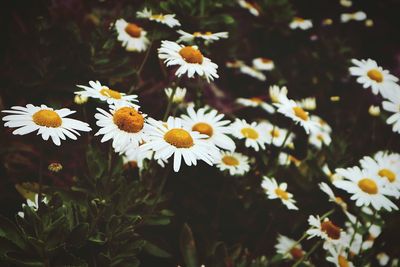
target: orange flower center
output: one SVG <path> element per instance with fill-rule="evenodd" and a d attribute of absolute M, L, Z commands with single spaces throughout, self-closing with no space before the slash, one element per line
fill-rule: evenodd
<path fill-rule="evenodd" d="M 358 182 L 358 186 L 359 186 L 361 190 L 369 194 L 377 194 L 378 192 L 378 187 L 375 181 L 371 179 L 367 178 L 363 178 Z"/>
<path fill-rule="evenodd" d="M 280 136 L 280 131 L 279 130 L 274 128 L 274 129 L 271 130 L 270 133 L 272 137 L 276 138 Z"/>
<path fill-rule="evenodd" d="M 386 177 L 391 183 L 395 181 L 396 179 L 396 174 L 390 170 L 388 169 L 382 169 L 377 173 L 382 177 Z"/>
<path fill-rule="evenodd" d="M 247 138 L 255 140 L 258 139 L 259 135 L 257 131 L 252 128 L 243 128 L 242 130 L 241 128 L 241 133 Z"/>
<path fill-rule="evenodd" d="M 60 127 L 62 124 L 62 120 L 60 116 L 55 111 L 49 110 L 40 110 L 33 114 L 32 119 L 33 117 L 33 122 L 40 126 L 50 127 L 55 128 Z"/>
<path fill-rule="evenodd" d="M 309 120 L 308 113 L 304 111 L 301 107 L 294 107 L 293 109 L 295 116 L 296 116 L 301 119 L 305 121 Z"/>
<path fill-rule="evenodd" d="M 382 72 L 377 69 L 372 69 L 367 72 L 367 76 L 371 79 L 379 83 L 381 83 L 383 81 L 383 77 Z"/>
<path fill-rule="evenodd" d="M 350 266 L 349 263 L 345 257 L 341 255 L 338 256 L 338 261 L 339 267 L 348 267 Z"/>
<path fill-rule="evenodd" d="M 294 17 L 294 21 L 299 22 L 303 22 L 306 20 L 304 18 L 298 17 Z"/>
<path fill-rule="evenodd" d="M 239 162 L 235 157 L 226 155 L 226 156 L 223 157 L 222 160 L 223 163 L 230 166 L 235 166 L 239 165 Z"/>
<path fill-rule="evenodd" d="M 264 101 L 259 97 L 252 97 L 249 99 L 253 102 L 254 102 L 258 104 L 262 103 Z"/>
<path fill-rule="evenodd" d="M 304 253 L 302 249 L 295 247 L 293 247 L 290 251 L 291 256 L 295 259 L 301 259 L 299 258 L 303 257 Z"/>
<path fill-rule="evenodd" d="M 194 131 L 196 131 L 201 133 L 202 134 L 209 135 L 207 136 L 211 137 L 213 133 L 213 129 L 209 124 L 201 122 L 197 123 L 192 127 L 193 132 Z"/>
<path fill-rule="evenodd" d="M 117 91 L 107 88 L 104 88 L 100 90 L 100 94 L 107 97 L 115 99 L 121 99 L 122 97 L 121 93 L 120 93 Z"/>
<path fill-rule="evenodd" d="M 133 23 L 128 23 L 126 27 L 125 28 L 126 33 L 132 37 L 135 38 L 139 38 L 141 36 L 142 28 L 137 25 Z"/>
<path fill-rule="evenodd" d="M 115 111 L 113 118 L 114 123 L 117 125 L 120 130 L 130 133 L 136 133 L 143 129 L 144 123 L 144 118 L 138 111 L 133 108 L 129 107 L 124 107 Z"/>
<path fill-rule="evenodd" d="M 193 36 L 198 37 L 202 36 L 206 35 L 204 36 L 208 36 L 212 35 L 212 32 L 208 31 L 203 33 L 201 32 L 195 32 L 194 31 Z"/>
<path fill-rule="evenodd" d="M 197 49 L 196 49 L 191 46 L 186 46 L 182 48 L 181 48 L 179 52 L 179 53 L 186 62 L 194 64 L 202 64 L 203 60 L 203 56 L 201 52 Z"/>
<path fill-rule="evenodd" d="M 334 239 L 336 240 L 340 238 L 341 231 L 340 231 L 341 229 L 330 221 L 331 220 L 327 220 L 321 223 L 321 230 L 327 234 L 329 238 Z"/>
<path fill-rule="evenodd" d="M 165 16 L 162 14 L 155 14 L 150 17 L 151 18 L 157 20 L 164 20 Z"/>
<path fill-rule="evenodd" d="M 289 198 L 289 196 L 287 192 L 279 188 L 276 188 L 275 191 L 276 195 L 280 198 L 284 200 L 288 200 Z"/>
<path fill-rule="evenodd" d="M 261 61 L 264 63 L 270 63 L 273 61 L 271 59 L 267 58 L 261 58 Z"/>
<path fill-rule="evenodd" d="M 176 128 L 169 130 L 164 136 L 164 140 L 168 143 L 178 148 L 189 148 L 193 146 L 194 144 L 193 139 L 190 134 L 190 133 L 183 129 L 177 128 Z"/>

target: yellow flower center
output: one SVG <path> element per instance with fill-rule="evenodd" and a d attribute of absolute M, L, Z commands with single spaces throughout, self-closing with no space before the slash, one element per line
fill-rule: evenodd
<path fill-rule="evenodd" d="M 305 121 L 309 120 L 308 113 L 304 111 L 301 107 L 294 107 L 293 109 L 295 116 L 296 116 L 301 119 Z"/>
<path fill-rule="evenodd" d="M 193 36 L 198 37 L 202 36 L 206 35 L 204 36 L 208 36 L 212 35 L 212 32 L 208 31 L 203 33 L 199 32 L 195 32 L 194 31 Z"/>
<path fill-rule="evenodd" d="M 388 169 L 382 169 L 377 173 L 382 177 L 386 177 L 391 183 L 395 181 L 396 179 L 396 174 L 390 170 Z"/>
<path fill-rule="evenodd" d="M 129 35 L 134 38 L 139 38 L 141 36 L 142 28 L 137 25 L 133 23 L 128 23 L 126 27 L 125 28 L 125 32 Z"/>
<path fill-rule="evenodd" d="M 32 119 L 33 117 L 33 122 L 40 126 L 50 127 L 55 128 L 60 127 L 62 124 L 62 120 L 60 116 L 54 111 L 50 110 L 40 110 L 33 114 Z"/>
<path fill-rule="evenodd" d="M 186 46 L 182 48 L 181 48 L 179 52 L 179 53 L 186 62 L 194 64 L 202 64 L 203 60 L 203 56 L 201 52 L 197 49 L 196 49 L 191 46 Z"/>
<path fill-rule="evenodd" d="M 194 131 L 196 131 L 202 134 L 209 135 L 207 136 L 211 137 L 213 133 L 213 129 L 209 124 L 201 122 L 197 123 L 192 127 L 193 132 Z"/>
<path fill-rule="evenodd" d="M 235 166 L 239 165 L 239 162 L 235 157 L 226 155 L 226 156 L 223 157 L 222 160 L 223 163 L 230 166 Z"/>
<path fill-rule="evenodd" d="M 261 58 L 261 60 L 262 62 L 267 64 L 272 62 L 272 60 L 268 58 Z"/>
<path fill-rule="evenodd" d="M 262 103 L 264 101 L 259 97 L 252 97 L 249 99 L 253 102 L 254 102 L 258 104 Z"/>
<path fill-rule="evenodd" d="M 279 188 L 276 188 L 275 191 L 276 195 L 280 198 L 284 200 L 288 200 L 289 198 L 289 196 L 287 192 Z"/>
<path fill-rule="evenodd" d="M 334 239 L 336 240 L 340 238 L 341 231 L 340 231 L 341 229 L 330 221 L 331 220 L 327 220 L 321 223 L 321 230 L 327 234 L 329 238 Z"/>
<path fill-rule="evenodd" d="M 107 88 L 104 88 L 100 90 L 100 94 L 107 97 L 115 99 L 121 99 L 122 97 L 121 93 L 120 93 L 117 91 Z"/>
<path fill-rule="evenodd" d="M 362 178 L 358 183 L 359 188 L 363 191 L 369 194 L 377 194 L 378 192 L 378 187 L 376 183 L 376 182 L 371 179 L 367 178 Z"/>
<path fill-rule="evenodd" d="M 280 131 L 279 130 L 274 128 L 274 129 L 271 130 L 270 133 L 272 137 L 276 138 L 280 136 Z"/>
<path fill-rule="evenodd" d="M 350 266 L 347 260 L 344 256 L 340 255 L 338 257 L 338 261 L 339 267 L 348 267 Z"/>
<path fill-rule="evenodd" d="M 323 142 L 324 140 L 324 138 L 322 134 L 317 134 L 316 138 L 320 141 Z"/>
<path fill-rule="evenodd" d="M 169 130 L 164 136 L 164 140 L 168 143 L 178 148 L 189 148 L 193 146 L 194 144 L 193 139 L 190 134 L 190 133 L 183 129 L 177 128 L 176 128 Z"/>
<path fill-rule="evenodd" d="M 294 17 L 294 21 L 297 22 L 303 22 L 306 20 L 304 18 L 298 17 Z"/>
<path fill-rule="evenodd" d="M 165 16 L 162 14 L 155 14 L 151 16 L 152 19 L 159 20 L 164 20 Z"/>
<path fill-rule="evenodd" d="M 144 123 L 144 118 L 138 111 L 133 108 L 129 107 L 124 107 L 115 111 L 113 118 L 114 123 L 117 125 L 120 130 L 130 133 L 136 133 L 143 129 Z"/>
<path fill-rule="evenodd" d="M 241 133 L 247 138 L 255 140 L 258 139 L 259 135 L 257 131 L 252 128 L 243 128 L 242 130 L 241 128 Z"/>
<path fill-rule="evenodd" d="M 377 81 L 375 82 L 381 83 L 383 81 L 383 77 L 382 72 L 377 69 L 372 69 L 367 72 L 367 76 L 372 80 Z"/>
<path fill-rule="evenodd" d="M 295 247 L 290 250 L 291 257 L 292 255 L 293 259 L 301 259 L 299 258 L 303 257 L 304 253 L 302 249 Z"/>

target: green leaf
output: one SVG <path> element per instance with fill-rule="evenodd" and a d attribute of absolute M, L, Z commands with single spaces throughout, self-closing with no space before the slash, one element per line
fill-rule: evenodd
<path fill-rule="evenodd" d="M 0 237 L 3 237 L 9 240 L 19 247 L 19 248 L 23 249 L 27 246 L 26 245 L 25 241 L 20 231 L 15 224 L 5 217 L 0 215 Z"/>
<path fill-rule="evenodd" d="M 190 267 L 197 267 L 199 266 L 198 261 L 196 247 L 195 240 L 194 240 L 192 232 L 189 226 L 185 223 L 182 230 L 180 237 L 180 247 L 181 251 L 185 264 L 185 266 Z"/>
<path fill-rule="evenodd" d="M 143 248 L 144 248 L 145 251 L 151 255 L 162 258 L 170 258 L 171 256 L 171 254 L 170 254 L 164 250 L 152 243 L 148 241 L 146 241 L 146 243 Z"/>

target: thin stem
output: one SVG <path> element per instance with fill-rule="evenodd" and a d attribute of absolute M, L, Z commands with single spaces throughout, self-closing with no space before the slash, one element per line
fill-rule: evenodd
<path fill-rule="evenodd" d="M 173 103 L 173 99 L 177 89 L 177 86 L 174 86 L 172 90 L 172 92 L 170 96 L 169 95 L 168 104 L 162 120 L 165 121 L 167 119 L 171 109 Z"/>
<path fill-rule="evenodd" d="M 295 267 L 302 263 L 303 261 L 307 260 L 310 255 L 319 247 L 322 242 L 322 240 L 320 240 L 316 243 L 315 243 L 313 247 L 304 255 L 291 266 L 294 267 Z"/>

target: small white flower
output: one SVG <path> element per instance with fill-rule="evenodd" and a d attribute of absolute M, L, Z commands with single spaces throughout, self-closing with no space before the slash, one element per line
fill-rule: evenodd
<path fill-rule="evenodd" d="M 249 158 L 246 156 L 240 153 L 232 152 L 221 152 L 220 158 L 216 162 L 216 166 L 222 171 L 228 170 L 230 175 L 234 176 L 235 175 L 243 175 L 249 171 L 250 167 L 249 162 Z"/>
<path fill-rule="evenodd" d="M 281 128 L 277 126 L 265 121 L 266 122 L 260 122 L 260 126 L 262 126 L 264 130 L 263 133 L 267 134 L 267 140 L 266 142 L 275 146 L 278 147 L 282 146 L 282 144 L 286 137 L 287 133 L 288 133 L 286 129 Z M 294 134 L 289 132 L 289 136 L 288 136 L 286 141 L 285 146 L 287 146 L 293 142 Z"/>
<path fill-rule="evenodd" d="M 269 94 L 270 98 L 273 103 L 279 103 L 281 97 L 286 96 L 287 96 L 288 91 L 286 87 L 284 85 L 282 88 L 278 88 L 280 87 L 276 85 L 273 85 L 269 87 Z"/>
<path fill-rule="evenodd" d="M 293 163 L 296 167 L 300 166 L 301 162 L 302 161 L 292 155 L 288 154 L 284 152 L 281 152 L 278 157 L 278 163 L 281 165 L 285 165 L 287 166 Z"/>
<path fill-rule="evenodd" d="M 269 71 L 274 69 L 274 64 L 273 60 L 264 57 L 260 57 L 258 58 L 253 59 L 252 63 L 254 68 L 259 70 L 262 71 Z"/>
<path fill-rule="evenodd" d="M 132 144 L 129 144 L 124 152 L 126 154 L 123 158 L 124 163 L 132 162 L 136 163 L 139 169 L 143 169 L 143 163 L 145 159 L 151 160 L 153 155 L 153 153 L 151 150 L 143 151 L 140 148 L 140 146 L 138 147 Z M 159 159 L 155 162 L 157 162 L 157 164 L 164 168 L 166 163 L 168 163 L 168 161 L 163 159 Z"/>
<path fill-rule="evenodd" d="M 328 195 L 329 199 L 329 201 L 335 203 L 340 206 L 343 210 L 347 210 L 347 205 L 343 200 L 342 198 L 336 196 L 333 191 L 329 186 L 329 185 L 323 182 L 322 182 L 318 184 L 320 185 L 319 186 L 322 191 Z"/>
<path fill-rule="evenodd" d="M 243 65 L 239 67 L 239 71 L 244 74 L 248 75 L 261 81 L 265 81 L 266 80 L 266 76 L 260 71 L 253 67 L 251 67 L 247 65 Z"/>
<path fill-rule="evenodd" d="M 298 28 L 302 30 L 306 30 L 312 28 L 313 25 L 311 20 L 302 18 L 300 17 L 294 17 L 292 21 L 289 25 L 290 28 L 292 29 L 296 29 Z"/>
<path fill-rule="evenodd" d="M 172 102 L 178 104 L 183 102 L 185 98 L 187 90 L 188 89 L 184 88 L 177 87 L 175 93 L 173 97 Z M 165 88 L 165 93 L 168 99 L 171 97 L 173 90 L 173 88 Z"/>
<path fill-rule="evenodd" d="M 339 247 L 329 246 L 328 248 L 329 256 L 325 259 L 328 261 L 333 263 L 337 267 L 354 267 L 354 264 L 348 260 L 348 254 L 346 251 L 343 247 Z"/>
<path fill-rule="evenodd" d="M 357 11 L 359 12 L 349 13 L 345 13 L 341 14 L 341 22 L 345 23 L 351 21 L 351 20 L 360 21 L 365 20 L 367 17 L 366 13 L 362 11 Z"/>
<path fill-rule="evenodd" d="M 255 151 L 259 151 L 260 146 L 264 151 L 265 147 L 265 143 L 267 142 L 266 134 L 263 133 L 263 129 L 260 125 L 255 122 L 253 122 L 250 124 L 245 121 L 245 120 L 238 119 L 237 118 L 235 122 L 231 124 L 232 133 L 236 138 L 241 139 L 245 139 L 245 146 L 248 147 L 252 147 Z"/>
<path fill-rule="evenodd" d="M 332 182 L 336 180 L 342 180 L 343 178 L 343 177 L 336 173 L 334 173 L 330 170 L 329 166 L 326 163 L 322 166 L 322 170 L 325 174 Z"/>
<path fill-rule="evenodd" d="M 239 60 L 235 60 L 231 61 L 226 62 L 226 64 L 225 64 L 227 68 L 239 68 L 244 65 L 246 64 L 243 61 Z"/>
<path fill-rule="evenodd" d="M 118 40 L 122 42 L 122 46 L 126 48 L 127 51 L 137 52 L 141 52 L 146 50 L 150 43 L 146 35 L 148 33 L 136 24 L 127 22 L 123 19 L 118 19 L 115 23 L 115 27 L 117 31 L 118 35 Z"/>
<path fill-rule="evenodd" d="M 380 266 L 387 266 L 388 263 L 390 259 L 388 255 L 384 252 L 383 252 L 376 254 L 376 258 L 378 261 Z"/>
<path fill-rule="evenodd" d="M 378 106 L 371 105 L 368 110 L 368 112 L 371 116 L 376 117 L 380 115 L 380 107 Z"/>
<path fill-rule="evenodd" d="M 309 136 L 309 140 L 308 138 L 309 143 L 318 149 L 322 149 L 322 145 L 329 146 L 331 142 L 332 141 L 330 136 L 329 133 L 328 133 L 324 131 L 312 131 L 310 135 Z"/>
<path fill-rule="evenodd" d="M 213 33 L 209 31 L 205 32 L 199 32 L 189 33 L 182 30 L 178 30 L 177 33 L 181 35 L 177 41 L 178 43 L 183 42 L 187 43 L 191 43 L 196 39 L 203 39 L 205 42 L 205 44 L 209 44 L 220 39 L 224 39 L 228 38 L 228 32 L 221 32 Z"/>
<path fill-rule="evenodd" d="M 316 101 L 315 97 L 309 97 L 307 98 L 301 99 L 300 101 L 296 101 L 300 107 L 301 107 L 305 110 L 315 110 L 316 108 Z"/>
<path fill-rule="evenodd" d="M 324 249 L 328 249 L 331 246 L 341 246 L 346 247 L 344 236 L 342 229 L 336 225 L 326 217 L 322 223 L 318 215 L 316 216 L 310 215 L 308 219 L 309 224 L 311 227 L 305 232 L 309 235 L 308 239 L 315 237 L 320 237 L 324 242 L 324 246 L 323 244 Z"/>
<path fill-rule="evenodd" d="M 288 209 L 293 210 L 298 210 L 298 208 L 295 204 L 296 202 L 293 198 L 292 194 L 286 191 L 287 189 L 287 183 L 284 183 L 278 184 L 275 178 L 269 178 L 265 176 L 264 175 L 263 180 L 261 185 L 267 194 L 269 199 L 280 199 L 282 202 Z"/>
<path fill-rule="evenodd" d="M 259 16 L 260 14 L 259 7 L 255 4 L 249 2 L 245 0 L 237 0 L 238 4 L 243 8 L 247 9 L 251 14 L 255 16 Z"/>
<path fill-rule="evenodd" d="M 345 7 L 351 7 L 352 5 L 353 4 L 351 0 L 340 0 L 340 4 Z"/>
<path fill-rule="evenodd" d="M 277 244 L 275 246 L 277 253 L 283 255 L 284 260 L 285 259 L 292 259 L 297 260 L 303 257 L 305 253 L 303 249 L 302 248 L 301 244 L 296 243 L 296 241 L 285 236 L 281 235 L 279 235 L 277 240 Z"/>
<path fill-rule="evenodd" d="M 145 18 L 150 20 L 151 21 L 156 21 L 156 22 L 164 24 L 171 28 L 175 27 L 176 26 L 181 26 L 180 22 L 176 19 L 175 18 L 175 14 L 153 14 L 151 10 L 146 8 L 142 11 L 139 11 L 136 13 L 138 18 Z"/>
<path fill-rule="evenodd" d="M 393 132 L 398 133 L 400 133 L 400 88 L 396 88 L 390 93 L 388 93 L 388 100 L 383 102 L 382 105 L 384 110 L 393 113 L 386 121 L 387 124 L 393 124 L 392 128 Z"/>
<path fill-rule="evenodd" d="M 265 102 L 262 98 L 258 97 L 253 97 L 249 98 L 239 98 L 235 101 L 238 103 L 244 106 L 251 107 L 260 107 L 269 113 L 275 113 L 275 108 L 271 105 Z"/>

